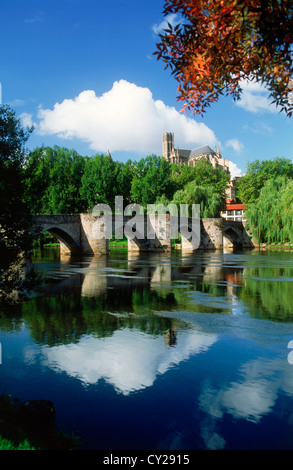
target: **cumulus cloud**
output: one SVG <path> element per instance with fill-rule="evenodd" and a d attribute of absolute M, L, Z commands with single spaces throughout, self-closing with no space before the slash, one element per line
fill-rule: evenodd
<path fill-rule="evenodd" d="M 243 145 L 238 139 L 234 138 L 235 139 L 231 139 L 226 142 L 226 147 L 228 148 L 232 148 L 235 152 L 239 153 L 243 150 L 244 146 Z"/>
<path fill-rule="evenodd" d="M 236 101 L 236 105 L 246 110 L 255 113 L 260 113 L 267 112 L 274 113 L 278 112 L 278 108 L 274 105 L 272 105 L 268 97 L 269 94 L 267 89 L 261 84 L 256 82 L 255 80 L 247 81 L 243 80 L 241 84 L 242 92 L 241 99 L 238 101 Z"/>
<path fill-rule="evenodd" d="M 229 168 L 231 176 L 231 178 L 238 176 L 243 176 L 243 170 L 237 166 L 238 165 L 231 161 L 229 163 Z"/>
<path fill-rule="evenodd" d="M 32 114 L 24 112 L 22 113 L 21 113 L 19 117 L 23 126 L 26 127 L 31 127 L 36 125 L 33 121 Z"/>
<path fill-rule="evenodd" d="M 114 83 L 112 89 L 99 96 L 92 90 L 85 90 L 73 99 L 66 99 L 60 103 L 56 103 L 52 109 L 40 109 L 38 115 L 39 120 L 38 133 L 43 134 L 54 134 L 67 139 L 77 138 L 88 143 L 91 149 L 95 151 L 127 151 L 162 154 L 162 133 L 171 131 L 175 133 L 177 142 L 194 147 L 206 144 L 214 146 L 219 144 L 213 131 L 203 123 L 199 123 L 179 112 L 173 107 L 166 106 L 163 101 L 154 99 L 151 92 L 148 88 L 140 87 L 125 80 L 121 80 Z"/>

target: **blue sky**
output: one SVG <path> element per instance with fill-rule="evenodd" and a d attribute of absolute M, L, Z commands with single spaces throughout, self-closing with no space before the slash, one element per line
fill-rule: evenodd
<path fill-rule="evenodd" d="M 163 25 L 163 0 L 7 0 L 0 3 L 1 28 L 0 33 L 1 54 L 0 75 L 2 103 L 11 105 L 25 126 L 34 122 L 35 129 L 27 144 L 29 149 L 42 145 L 57 145 L 75 149 L 82 155 L 111 152 L 113 159 L 123 161 L 130 159 L 137 160 L 150 154 L 162 154 L 162 132 L 174 132 L 176 147 L 190 149 L 207 144 L 213 148 L 219 147 L 223 156 L 232 162 L 232 174 L 245 174 L 248 162 L 279 157 L 293 158 L 293 121 L 277 111 L 268 101 L 266 90 L 255 84 L 245 84 L 242 99 L 236 104 L 229 97 L 225 97 L 208 109 L 203 118 L 190 113 L 186 116 L 180 112 L 181 105 L 177 101 L 177 83 L 162 62 L 158 62 L 153 54 L 156 50 L 157 32 Z M 175 17 L 169 17 L 169 21 L 176 21 Z"/>

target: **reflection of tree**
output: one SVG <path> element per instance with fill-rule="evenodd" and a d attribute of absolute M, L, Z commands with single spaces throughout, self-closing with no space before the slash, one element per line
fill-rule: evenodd
<path fill-rule="evenodd" d="M 167 330 L 165 334 L 165 342 L 168 346 L 172 346 L 176 345 L 177 341 L 177 328 L 172 326 L 172 327 Z"/>
<path fill-rule="evenodd" d="M 245 283 L 239 294 L 240 299 L 250 308 L 250 314 L 256 317 L 260 316 L 274 321 L 285 322 L 293 320 L 292 299 L 292 280 L 286 280 L 287 277 L 292 279 L 292 268 L 280 267 L 281 268 L 254 267 L 247 269 L 245 276 Z"/>
<path fill-rule="evenodd" d="M 123 295 L 109 291 L 100 296 L 90 297 L 81 297 L 77 294 L 52 296 L 42 296 L 31 299 L 23 304 L 23 318 L 34 339 L 39 343 L 51 345 L 73 343 L 78 341 L 81 336 L 89 333 L 97 337 L 111 336 L 115 330 L 125 328 L 136 328 L 145 333 L 155 335 L 164 335 L 166 331 L 173 328 L 174 320 L 152 314 L 152 308 L 168 309 L 175 301 L 171 294 L 165 299 L 160 297 L 158 293 L 146 289 L 136 290 L 123 290 Z M 10 322 L 14 323 L 14 319 L 11 317 Z M 10 321 L 7 316 L 6 322 Z"/>

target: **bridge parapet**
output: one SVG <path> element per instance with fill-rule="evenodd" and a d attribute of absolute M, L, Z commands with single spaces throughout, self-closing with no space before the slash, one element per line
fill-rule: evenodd
<path fill-rule="evenodd" d="M 129 216 L 120 216 L 120 222 L 104 215 L 84 214 L 62 214 L 58 215 L 33 215 L 34 226 L 42 232 L 47 231 L 51 233 L 60 241 L 62 254 L 71 253 L 78 253 L 88 255 L 105 253 L 109 252 L 109 240 L 112 234 L 119 232 L 122 239 L 124 233 L 128 239 L 128 250 L 133 252 L 146 251 L 171 251 L 173 228 L 172 216 L 167 215 L 165 219 L 147 215 L 135 220 Z M 198 220 L 198 225 L 194 225 L 194 220 L 188 219 L 185 227 L 178 227 L 182 241 L 182 251 L 193 251 L 197 249 L 210 250 L 220 250 L 227 246 L 234 246 L 248 248 L 253 248 L 256 244 L 242 222 L 228 221 L 222 218 L 204 218 Z"/>

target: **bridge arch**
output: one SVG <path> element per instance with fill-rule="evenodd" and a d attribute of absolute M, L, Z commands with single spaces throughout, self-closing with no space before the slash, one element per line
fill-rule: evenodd
<path fill-rule="evenodd" d="M 124 216 L 123 219 L 119 218 L 115 221 L 115 225 L 113 219 L 112 233 L 122 238 L 124 234 L 128 241 L 128 251 L 140 251 L 165 250 L 171 248 L 171 240 L 165 240 L 164 235 L 167 230 L 159 226 L 158 222 L 155 223 L 156 217 L 151 218 L 151 217 L 140 214 L 134 216 L 130 215 Z"/>
<path fill-rule="evenodd" d="M 223 247 L 228 248 L 235 248 L 239 247 L 243 245 L 243 242 L 237 230 L 233 227 L 224 227 L 223 232 Z"/>
<path fill-rule="evenodd" d="M 60 243 L 60 252 L 63 253 L 78 253 L 79 251 L 79 247 L 75 241 L 70 234 L 63 230 L 57 227 L 48 227 L 44 226 L 46 227 L 39 227 L 39 229 L 38 236 L 42 233 L 47 232 L 51 233 Z"/>

